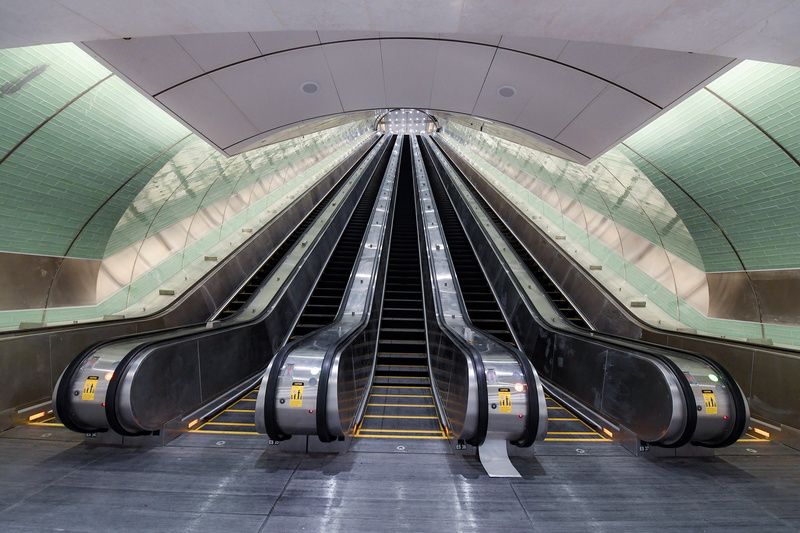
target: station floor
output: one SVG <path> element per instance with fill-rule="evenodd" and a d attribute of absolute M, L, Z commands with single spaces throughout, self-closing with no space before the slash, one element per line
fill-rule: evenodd
<path fill-rule="evenodd" d="M 22 427 L 0 434 L 0 532 L 62 531 L 255 532 L 341 531 L 354 532 L 537 531 L 800 531 L 800 453 L 792 448 L 769 442 L 741 442 L 711 458 L 636 458 L 612 442 L 547 442 L 537 445 L 535 457 L 514 459 L 522 479 L 490 479 L 475 457 L 452 455 L 444 442 L 404 441 L 402 445 L 382 441 L 377 447 L 357 442 L 346 455 L 289 455 L 266 445 L 264 438 L 231 434 L 185 434 L 164 447 L 138 449 L 86 444 L 80 437 L 49 427 Z"/>

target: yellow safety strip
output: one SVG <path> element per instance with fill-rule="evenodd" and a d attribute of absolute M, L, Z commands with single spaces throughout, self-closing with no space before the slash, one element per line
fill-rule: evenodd
<path fill-rule="evenodd" d="M 399 419 L 439 419 L 435 416 L 423 416 L 409 415 L 405 416 L 395 415 L 364 415 L 364 418 L 376 418 Z"/>
<path fill-rule="evenodd" d="M 367 406 L 370 407 L 401 407 L 422 408 L 426 408 L 431 409 L 435 407 L 433 404 L 394 404 L 372 403 L 368 403 Z"/>

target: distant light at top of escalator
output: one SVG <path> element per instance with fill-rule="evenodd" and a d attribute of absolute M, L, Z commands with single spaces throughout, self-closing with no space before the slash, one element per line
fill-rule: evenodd
<path fill-rule="evenodd" d="M 709 374 L 708 377 L 711 381 L 716 383 L 717 381 L 718 383 L 719 379 L 717 375 L 712 373 L 713 374 Z"/>

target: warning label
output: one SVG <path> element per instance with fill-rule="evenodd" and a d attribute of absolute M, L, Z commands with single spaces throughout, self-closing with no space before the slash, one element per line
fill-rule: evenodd
<path fill-rule="evenodd" d="M 93 401 L 95 398 L 95 394 L 97 386 L 99 380 L 99 376 L 88 376 L 85 381 L 82 392 L 81 399 L 87 401 Z"/>
<path fill-rule="evenodd" d="M 303 404 L 304 382 L 292 382 L 289 406 L 293 408 L 301 408 Z"/>
<path fill-rule="evenodd" d="M 717 404 L 715 398 L 715 394 L 713 390 L 702 390 L 704 401 L 705 410 L 707 414 L 717 414 Z"/>
<path fill-rule="evenodd" d="M 511 392 L 509 388 L 498 388 L 499 403 L 499 411 L 502 413 L 512 413 L 512 405 Z"/>

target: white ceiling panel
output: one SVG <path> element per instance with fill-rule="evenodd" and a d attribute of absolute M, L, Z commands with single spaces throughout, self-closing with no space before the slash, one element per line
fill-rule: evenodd
<path fill-rule="evenodd" d="M 53 0 L 5 0 L 0 5 L 0 48 L 9 48 L 17 46 L 69 41 L 63 37 L 66 32 L 83 35 L 85 40 L 108 39 L 118 37 L 115 34 L 87 19 Z M 35 34 L 31 33 L 32 28 L 28 26 L 25 22 L 35 20 Z"/>
<path fill-rule="evenodd" d="M 250 34 L 261 52 L 261 54 L 270 54 L 282 50 L 319 44 L 319 37 L 315 31 L 284 31 L 280 32 L 256 32 Z"/>
<path fill-rule="evenodd" d="M 253 135 L 258 132 L 245 116 L 210 78 L 202 77 L 179 86 L 160 95 L 158 100 L 197 131 L 223 149 L 244 137 Z"/>
<path fill-rule="evenodd" d="M 751 26 L 738 35 L 715 48 L 713 53 L 735 57 L 740 54 L 742 50 L 749 50 L 753 57 L 768 58 L 773 62 L 796 65 L 800 65 L 800 2 L 795 1 L 756 24 Z"/>
<path fill-rule="evenodd" d="M 730 59 L 718 56 L 614 45 L 569 41 L 558 59 L 563 62 L 582 69 L 619 84 L 635 93 L 642 95 L 662 107 L 670 104 L 685 93 L 687 83 L 697 85 L 730 62 Z"/>
<path fill-rule="evenodd" d="M 753 1 L 731 0 L 719 0 L 699 2 L 695 0 L 673 0 L 670 5 L 643 27 L 625 44 L 692 51 L 709 52 L 755 25 L 761 20 L 782 8 L 796 2 L 796 0 L 757 0 Z"/>
<path fill-rule="evenodd" d="M 479 34 L 475 33 L 441 33 L 437 35 L 443 39 L 448 39 L 485 44 L 491 46 L 497 46 L 500 42 L 502 37 L 501 34 L 487 34 L 483 33 Z"/>
<path fill-rule="evenodd" d="M 332 31 L 319 35 L 314 31 L 301 31 L 198 35 L 92 42 L 97 54 L 151 94 L 184 84 L 192 85 L 194 77 L 208 77 L 231 99 L 221 114 L 229 118 L 215 131 L 214 121 L 204 116 L 218 113 L 191 96 L 192 106 L 181 118 L 219 146 L 242 149 L 299 123 L 348 111 L 394 107 L 430 109 L 480 117 L 486 126 L 506 124 L 551 140 L 554 149 L 581 163 L 598 155 L 597 147 L 608 147 L 639 126 L 662 107 L 669 106 L 721 69 L 729 60 L 715 56 L 539 38 L 510 38 L 487 34 L 417 34 L 412 38 L 396 37 L 376 38 L 374 32 Z M 320 88 L 313 95 L 301 91 L 303 82 L 316 82 Z M 503 86 L 513 86 L 513 94 L 505 98 L 498 93 Z M 601 117 L 615 123 L 602 126 L 592 117 Z M 332 39 L 346 42 L 319 44 Z M 232 131 L 237 123 L 243 126 L 239 132 Z M 178 93 L 169 90 L 171 100 Z"/>
<path fill-rule="evenodd" d="M 568 41 L 558 39 L 514 36 L 504 35 L 500 43 L 500 47 L 507 48 L 551 59 L 557 59 L 566 46 Z"/>
<path fill-rule="evenodd" d="M 244 31 L 255 27 L 260 30 L 283 30 L 283 26 L 264 1 L 234 0 L 223 2 L 216 0 L 205 1 L 199 0 L 63 0 L 69 9 L 83 16 L 120 37 L 129 36 L 146 36 L 195 33 L 219 33 Z M 72 40 L 87 40 L 85 37 Z"/>
<path fill-rule="evenodd" d="M 91 42 L 86 44 L 91 50 L 124 74 L 149 94 L 155 94 L 186 79 L 202 74 L 203 70 L 172 36 L 162 36 L 158 37 L 136 38 L 128 40 L 117 39 Z"/>
<path fill-rule="evenodd" d="M 51 42 L 82 42 L 107 38 L 138 37 L 203 33 L 288 31 L 411 32 L 509 35 L 648 47 L 699 53 L 723 54 L 740 59 L 752 59 L 776 62 L 795 61 L 798 49 L 798 0 L 445 0 L 328 0 L 324 2 L 303 0 L 5 0 L 0 3 L 0 45 L 11 47 Z"/>
<path fill-rule="evenodd" d="M 604 82 L 575 70 L 567 68 L 545 60 L 529 56 L 530 66 L 527 73 L 531 78 L 525 86 L 525 93 L 529 98 L 526 106 L 515 122 L 523 128 L 537 132 L 549 138 L 555 138 L 568 123 L 576 116 L 608 85 Z"/>
<path fill-rule="evenodd" d="M 441 42 L 437 49 L 435 76 L 431 98 L 430 107 L 434 109 L 446 109 L 468 114 L 472 112 L 496 49 L 484 46 L 449 42 Z"/>
<path fill-rule="evenodd" d="M 204 71 L 209 71 L 242 60 L 260 55 L 259 50 L 251 36 L 243 31 L 235 33 L 205 34 L 194 34 L 175 36 L 176 40 Z"/>
<path fill-rule="evenodd" d="M 659 110 L 655 107 L 627 92 L 613 86 L 608 86 L 603 92 L 566 127 L 555 140 L 568 146 L 580 146 L 588 154 L 600 154 L 616 143 L 616 139 L 620 139 L 655 115 Z"/>
<path fill-rule="evenodd" d="M 380 108 L 386 106 L 380 43 L 376 41 L 358 41 L 324 45 L 323 50 L 329 66 L 343 106 L 346 111 L 370 108 Z"/>
<path fill-rule="evenodd" d="M 343 112 L 321 48 L 315 47 L 286 52 L 247 62 L 214 73 L 210 75 L 231 99 L 247 116 L 261 133 L 283 126 L 311 118 Z M 307 94 L 300 87 L 306 82 L 315 82 L 320 88 L 313 94 Z"/>
<path fill-rule="evenodd" d="M 461 12 L 462 0 L 433 1 L 429 0 L 367 0 L 366 5 L 366 12 L 374 28 L 383 31 L 408 32 L 426 32 L 431 33 L 459 31 L 459 20 Z"/>
<path fill-rule="evenodd" d="M 431 91 L 436 67 L 437 41 L 415 40 L 398 40 L 390 39 L 382 42 L 381 46 L 384 70 L 387 106 L 392 107 L 414 107 L 425 108 L 430 107 Z"/>
<path fill-rule="evenodd" d="M 379 32 L 363 31 L 318 31 L 320 42 L 324 43 L 360 39 L 374 39 L 379 37 Z"/>
<path fill-rule="evenodd" d="M 261 0 L 269 4 L 275 14 L 288 29 L 315 30 L 321 29 L 328 30 L 357 30 L 370 29 L 371 25 L 366 5 L 376 0 L 326 0 L 321 2 L 304 0 Z"/>

